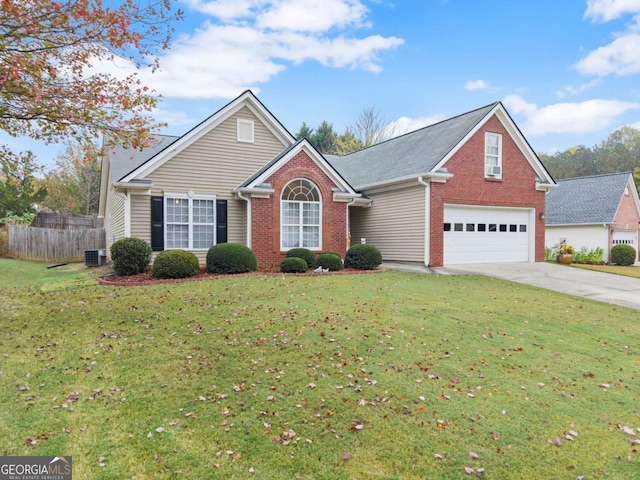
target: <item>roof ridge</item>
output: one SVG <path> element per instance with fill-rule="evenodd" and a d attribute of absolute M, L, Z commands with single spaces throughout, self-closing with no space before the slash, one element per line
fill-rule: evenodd
<path fill-rule="evenodd" d="M 425 126 L 402 134 L 363 148 L 354 152 L 351 152 L 345 155 L 332 154 L 342 158 L 344 158 L 349 156 L 390 142 L 401 139 L 410 135 L 416 134 L 423 131 L 455 120 L 467 115 L 470 115 L 484 109 L 493 108 L 502 102 L 497 101 L 481 107 L 456 115 Z"/>
<path fill-rule="evenodd" d="M 561 182 L 573 180 L 578 180 L 592 178 L 597 178 L 609 176 L 620 175 L 630 175 L 633 173 L 630 171 L 626 171 L 622 172 L 614 172 L 602 174 L 598 174 L 588 175 L 576 177 L 572 177 L 560 179 L 556 179 L 556 182 Z"/>

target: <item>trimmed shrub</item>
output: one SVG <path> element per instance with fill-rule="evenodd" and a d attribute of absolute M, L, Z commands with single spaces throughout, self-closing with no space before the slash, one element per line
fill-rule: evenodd
<path fill-rule="evenodd" d="M 197 256 L 193 253 L 188 251 L 176 249 L 177 250 L 166 250 L 159 253 L 153 262 L 152 271 L 153 277 L 166 279 L 171 278 L 184 278 L 191 277 L 199 273 L 199 262 Z"/>
<path fill-rule="evenodd" d="M 110 248 L 111 259 L 114 265 L 115 273 L 120 276 L 125 276 L 138 274 L 146 272 L 148 269 L 152 251 L 149 243 L 139 238 L 126 237 L 113 243 Z"/>
<path fill-rule="evenodd" d="M 244 245 L 233 243 L 221 243 L 211 247 L 208 251 L 206 261 L 207 272 L 221 274 L 230 274 L 250 272 L 257 270 L 257 260 L 251 249 Z"/>
<path fill-rule="evenodd" d="M 315 255 L 311 250 L 304 248 L 293 248 L 286 253 L 286 258 L 301 258 L 305 260 L 309 269 L 314 265 L 315 259 Z"/>
<path fill-rule="evenodd" d="M 308 269 L 307 263 L 304 259 L 297 257 L 292 257 L 286 258 L 280 263 L 280 271 L 283 273 L 305 273 Z"/>
<path fill-rule="evenodd" d="M 611 250 L 611 262 L 623 266 L 628 266 L 634 264 L 636 259 L 636 252 L 635 248 L 630 245 L 626 244 L 618 244 L 613 246 Z"/>
<path fill-rule="evenodd" d="M 329 268 L 329 271 L 338 271 L 343 269 L 344 267 L 342 260 L 339 255 L 331 252 L 320 254 L 316 259 L 315 263 L 315 267 Z"/>
<path fill-rule="evenodd" d="M 350 247 L 346 254 L 344 265 L 345 267 L 363 270 L 369 270 L 376 269 L 382 262 L 382 257 L 380 251 L 375 246 L 368 244 L 357 244 Z"/>

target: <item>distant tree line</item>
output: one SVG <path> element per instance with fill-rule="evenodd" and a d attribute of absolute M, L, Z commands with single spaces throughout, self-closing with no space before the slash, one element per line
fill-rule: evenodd
<path fill-rule="evenodd" d="M 537 153 L 540 159 L 555 179 L 561 179 L 629 171 L 633 172 L 636 185 L 640 188 L 640 131 L 634 128 L 625 126 L 612 133 L 607 139 L 592 147 L 578 146 L 550 155 L 543 153 Z"/>
<path fill-rule="evenodd" d="M 358 116 L 354 124 L 347 127 L 342 134 L 336 132 L 332 124 L 325 120 L 314 129 L 304 121 L 295 135 L 296 141 L 305 138 L 321 153 L 326 154 L 346 155 L 378 143 L 393 137 L 396 133 L 392 121 L 383 118 L 373 105 L 363 109 Z"/>

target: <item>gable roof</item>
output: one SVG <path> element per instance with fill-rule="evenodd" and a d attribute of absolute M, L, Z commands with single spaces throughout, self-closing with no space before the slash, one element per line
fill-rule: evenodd
<path fill-rule="evenodd" d="M 143 150 L 128 148 L 124 148 L 117 146 L 109 149 L 109 158 L 112 177 L 113 181 L 119 181 L 128 174 L 136 169 L 179 139 L 180 137 L 176 136 L 160 135 L 153 135 L 150 145 Z"/>
<path fill-rule="evenodd" d="M 394 138 L 345 156 L 326 155 L 327 160 L 357 189 L 391 183 L 435 172 L 442 168 L 446 161 L 495 113 L 521 149 L 540 178 L 542 183 L 553 185 L 553 180 L 500 102 L 496 102 L 489 105 Z"/>
<path fill-rule="evenodd" d="M 565 179 L 556 181 L 558 186 L 547 194 L 545 218 L 546 225 L 593 224 L 604 224 L 613 223 L 625 189 L 629 182 L 633 183 L 631 172 L 618 173 Z"/>
<path fill-rule="evenodd" d="M 311 159 L 333 182 L 338 187 L 342 193 L 347 193 L 351 195 L 359 196 L 351 186 L 313 146 L 305 137 L 285 149 L 235 189 L 235 191 L 249 190 L 260 187 L 272 174 L 280 168 L 301 151 L 305 151 Z"/>
<path fill-rule="evenodd" d="M 157 135 L 159 143 L 142 151 L 137 151 L 121 149 L 121 152 L 116 151 L 116 155 L 110 157 L 110 161 L 113 180 L 125 182 L 143 178 L 234 114 L 242 108 L 246 107 L 263 122 L 268 129 L 278 138 L 284 147 L 294 142 L 294 138 L 288 131 L 258 99 L 250 90 L 246 91 L 180 137 L 174 137 Z"/>

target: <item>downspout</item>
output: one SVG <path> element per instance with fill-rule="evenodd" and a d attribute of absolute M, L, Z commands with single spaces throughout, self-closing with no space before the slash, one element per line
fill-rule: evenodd
<path fill-rule="evenodd" d="M 347 251 L 350 248 L 351 244 L 350 220 L 350 209 L 349 207 L 355 202 L 355 198 L 350 198 L 347 202 L 346 209 L 347 207 L 346 229 L 346 233 L 347 243 L 346 247 Z"/>
<path fill-rule="evenodd" d="M 251 215 L 251 198 L 243 196 L 243 192 L 239 190 L 235 192 L 239 198 L 247 202 L 247 247 L 251 249 L 252 239 Z"/>
<path fill-rule="evenodd" d="M 430 182 L 424 181 L 423 176 L 418 177 L 418 182 L 425 187 L 425 217 L 424 248 L 424 264 L 426 268 L 430 269 L 430 187 Z"/>

